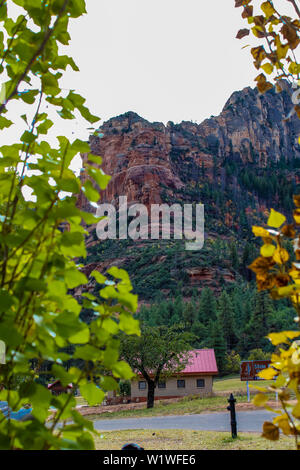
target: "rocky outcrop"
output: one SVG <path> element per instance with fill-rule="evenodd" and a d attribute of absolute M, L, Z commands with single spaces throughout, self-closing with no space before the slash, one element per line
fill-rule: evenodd
<path fill-rule="evenodd" d="M 137 202 L 145 204 L 160 203 L 162 186 L 171 194 L 185 187 L 187 182 L 199 180 L 201 173 L 205 172 L 208 179 L 212 180 L 213 166 L 219 169 L 226 159 L 242 164 L 254 163 L 263 168 L 272 162 L 300 157 L 300 149 L 297 138 L 300 133 L 300 120 L 296 117 L 285 120 L 292 108 L 291 91 L 283 82 L 284 91 L 279 94 L 272 90 L 261 96 L 257 90 L 249 87 L 232 95 L 225 105 L 221 114 L 206 120 L 199 125 L 191 122 L 184 122 L 175 125 L 170 121 L 166 126 L 161 123 L 151 123 L 132 112 L 110 119 L 100 128 L 103 138 L 91 136 L 90 141 L 92 152 L 103 159 L 102 169 L 112 177 L 106 190 L 101 192 L 101 200 L 115 203 L 119 195 L 127 195 L 129 203 Z M 79 206 L 86 206 L 86 201 L 83 195 L 79 196 Z M 83 172 L 82 179 L 87 178 Z M 82 157 L 87 160 L 88 155 Z"/>
<path fill-rule="evenodd" d="M 300 120 L 295 116 L 287 119 L 293 106 L 291 100 L 292 90 L 283 82 L 283 91 L 279 94 L 272 90 L 261 96 L 256 89 L 247 88 L 232 94 L 219 116 L 207 119 L 200 124 L 190 122 L 172 123 L 151 123 L 131 111 L 105 122 L 98 131 L 103 137 L 90 136 L 91 152 L 102 157 L 101 169 L 112 177 L 105 191 L 99 191 L 99 202 L 111 202 L 117 209 L 118 196 L 127 196 L 128 204 L 139 203 L 149 206 L 156 203 L 191 202 L 202 202 L 205 206 L 205 237 L 207 250 L 203 256 L 201 251 L 191 257 L 180 247 L 172 251 L 173 247 L 150 241 L 148 246 L 143 240 L 126 241 L 127 245 L 99 242 L 92 226 L 88 227 L 87 245 L 88 253 L 87 265 L 82 269 L 88 277 L 93 269 L 104 273 L 111 266 L 116 265 L 125 269 L 130 273 L 141 301 L 148 299 L 158 290 L 167 297 L 177 284 L 183 283 L 199 290 L 207 285 L 216 290 L 219 280 L 227 283 L 238 282 L 238 276 L 246 271 L 245 266 L 238 270 L 234 257 L 216 256 L 217 248 L 211 249 L 207 240 L 213 244 L 218 241 L 235 244 L 240 252 L 236 255 L 243 260 L 243 245 L 251 238 L 251 224 L 259 224 L 268 213 L 271 203 L 280 209 L 284 195 L 291 199 L 291 194 L 286 194 L 286 185 L 290 183 L 290 191 L 299 181 L 300 147 L 298 143 L 300 132 Z M 90 212 L 96 211 L 81 192 L 78 198 L 78 206 Z M 273 174 L 274 164 L 278 176 L 285 167 L 283 179 L 271 180 L 272 192 L 265 191 Z M 80 178 L 84 181 L 89 177 L 83 170 Z M 91 280 L 89 288 L 94 289 L 95 281 Z M 86 162 L 90 155 L 84 154 L 82 158 Z"/>

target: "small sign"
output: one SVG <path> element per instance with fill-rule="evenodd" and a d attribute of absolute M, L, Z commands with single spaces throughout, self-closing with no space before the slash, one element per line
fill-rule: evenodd
<path fill-rule="evenodd" d="M 6 347 L 5 343 L 1 340 L 0 341 L 0 364 L 5 364 L 6 362 L 5 353 L 6 355 Z"/>
<path fill-rule="evenodd" d="M 262 370 L 268 368 L 271 362 L 272 361 L 264 360 L 254 360 L 252 361 L 245 361 L 241 362 L 240 369 L 240 377 L 241 381 L 242 381 L 265 380 L 261 378 L 256 375 Z"/>

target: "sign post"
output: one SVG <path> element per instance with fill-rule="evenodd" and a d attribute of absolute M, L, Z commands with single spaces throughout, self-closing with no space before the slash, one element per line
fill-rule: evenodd
<path fill-rule="evenodd" d="M 265 380 L 261 378 L 256 375 L 262 370 L 268 368 L 271 361 L 265 360 L 254 360 L 252 361 L 242 361 L 240 365 L 240 377 L 241 381 L 246 381 L 247 387 L 247 398 L 249 403 L 250 401 L 250 396 L 249 381 Z"/>
<path fill-rule="evenodd" d="M 247 399 L 249 403 L 250 401 L 250 395 L 249 382 L 248 381 L 246 382 L 247 388 Z"/>

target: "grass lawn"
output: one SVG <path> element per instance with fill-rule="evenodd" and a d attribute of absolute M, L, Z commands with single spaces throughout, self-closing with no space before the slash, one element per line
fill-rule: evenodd
<path fill-rule="evenodd" d="M 120 450 L 125 443 L 134 442 L 140 445 L 146 450 L 295 450 L 294 439 L 286 437 L 281 437 L 279 441 L 269 441 L 263 438 L 258 433 L 239 433 L 238 439 L 232 439 L 230 433 L 224 432 L 213 432 L 181 430 L 128 430 L 126 431 L 114 431 L 102 433 L 95 440 L 97 450 Z"/>
<path fill-rule="evenodd" d="M 213 387 L 214 392 L 224 392 L 233 393 L 241 391 L 246 394 L 247 392 L 247 386 L 245 381 L 241 381 L 239 375 L 237 376 L 227 376 L 222 378 L 218 378 L 214 380 Z M 262 381 L 250 381 L 248 385 L 263 387 L 268 386 L 274 384 L 274 380 L 264 380 Z M 256 389 L 251 387 L 250 388 L 250 394 L 252 395 Z"/>

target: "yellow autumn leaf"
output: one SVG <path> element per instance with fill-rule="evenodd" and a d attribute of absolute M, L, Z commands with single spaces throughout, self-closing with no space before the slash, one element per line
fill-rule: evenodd
<path fill-rule="evenodd" d="M 292 339 L 296 338 L 300 336 L 300 331 L 286 331 L 284 332 L 287 337 L 287 338 Z"/>
<path fill-rule="evenodd" d="M 266 380 L 270 380 L 274 378 L 278 373 L 279 372 L 272 368 L 266 368 L 268 369 L 261 370 L 257 375 L 257 376 Z"/>
<path fill-rule="evenodd" d="M 300 271 L 295 269 L 291 269 L 289 272 L 289 274 L 293 279 L 294 280 L 300 279 Z"/>
<path fill-rule="evenodd" d="M 261 6 L 262 11 L 264 12 L 267 18 L 268 18 L 273 15 L 276 11 L 272 5 L 270 1 L 265 1 Z"/>
<path fill-rule="evenodd" d="M 274 425 L 273 423 L 269 422 L 264 422 L 263 426 L 263 430 L 262 437 L 264 437 L 267 439 L 274 441 L 279 439 L 279 428 Z"/>
<path fill-rule="evenodd" d="M 274 245 L 270 244 L 265 244 L 261 247 L 260 252 L 260 254 L 264 257 L 272 257 L 276 249 L 276 247 Z"/>
<path fill-rule="evenodd" d="M 291 428 L 289 422 L 288 416 L 285 414 L 284 414 L 277 417 L 273 419 L 274 424 L 277 424 L 285 435 L 289 435 L 291 432 Z"/>
<path fill-rule="evenodd" d="M 273 260 L 278 264 L 282 264 L 288 261 L 289 260 L 289 256 L 288 251 L 282 248 L 277 248 L 274 252 L 273 256 Z"/>
<path fill-rule="evenodd" d="M 297 224 L 299 225 L 300 223 L 300 210 L 298 209 L 296 209 L 295 211 L 294 209 L 293 216 L 296 223 Z"/>
<path fill-rule="evenodd" d="M 266 391 L 266 387 L 262 387 L 255 385 L 254 385 L 250 383 L 249 386 L 249 388 L 252 388 L 263 393 L 267 392 Z"/>
<path fill-rule="evenodd" d="M 300 363 L 300 355 L 299 351 L 294 351 L 292 355 L 291 359 L 294 365 L 298 366 Z"/>
<path fill-rule="evenodd" d="M 273 72 L 274 66 L 272 64 L 268 63 L 265 64 L 260 67 L 268 74 L 271 74 Z"/>
<path fill-rule="evenodd" d="M 276 378 L 275 386 L 278 388 L 285 386 L 286 384 L 287 379 L 283 375 L 279 375 L 277 379 Z"/>
<path fill-rule="evenodd" d="M 289 339 L 293 339 L 299 336 L 300 336 L 300 332 L 298 331 L 282 331 L 284 332 L 276 333 L 271 333 L 267 336 L 271 341 L 274 346 L 278 345 L 282 343 L 289 343 Z"/>
<path fill-rule="evenodd" d="M 277 295 L 280 297 L 286 297 L 291 295 L 292 294 L 299 292 L 299 286 L 298 288 L 295 284 L 291 284 L 293 285 L 290 285 L 283 287 L 277 289 Z"/>
<path fill-rule="evenodd" d="M 261 227 L 255 226 L 253 226 L 252 229 L 254 235 L 258 237 L 269 237 L 269 232 L 265 229 Z"/>
<path fill-rule="evenodd" d="M 279 228 L 286 220 L 286 217 L 273 209 L 271 209 L 270 215 L 267 224 L 270 226 L 275 228 Z"/>
<path fill-rule="evenodd" d="M 298 402 L 294 408 L 293 407 L 292 413 L 295 418 L 300 419 L 300 402 Z"/>
<path fill-rule="evenodd" d="M 291 296 L 291 301 L 293 302 L 294 306 L 297 306 L 300 302 L 300 298 L 299 293 L 296 293 L 296 295 Z M 294 320 L 297 321 L 299 320 Z"/>
<path fill-rule="evenodd" d="M 278 345 L 279 344 L 285 343 L 287 342 L 287 338 L 283 331 L 280 333 L 270 333 L 268 336 L 268 337 L 271 341 L 274 346 Z"/>
<path fill-rule="evenodd" d="M 265 404 L 268 400 L 268 396 L 263 393 L 259 393 L 254 397 L 253 402 L 253 404 L 256 406 L 261 406 Z"/>

